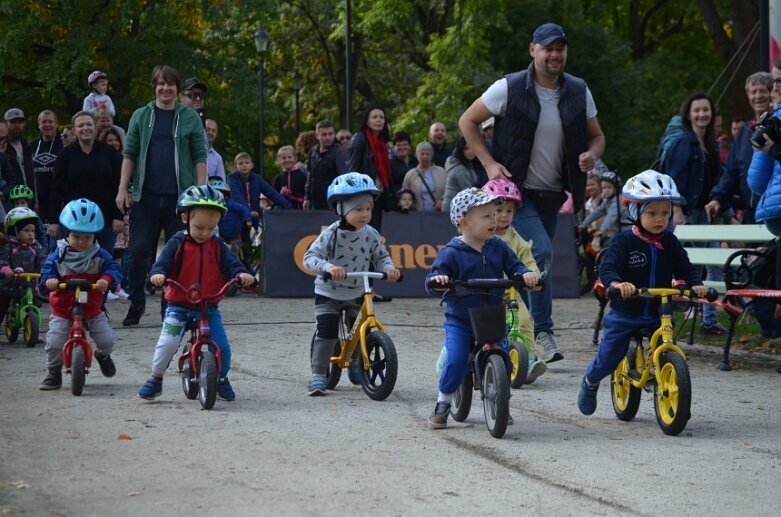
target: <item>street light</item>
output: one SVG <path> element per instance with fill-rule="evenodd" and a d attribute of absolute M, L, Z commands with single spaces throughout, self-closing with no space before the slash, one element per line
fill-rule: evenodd
<path fill-rule="evenodd" d="M 259 28 L 254 34 L 254 41 L 256 50 L 260 57 L 260 65 L 258 73 L 259 79 L 259 91 L 260 101 L 259 105 L 260 115 L 259 126 L 260 124 L 259 135 L 258 158 L 258 169 L 261 176 L 264 176 L 264 77 L 265 55 L 268 49 L 269 35 L 265 29 Z"/>
<path fill-rule="evenodd" d="M 302 87 L 302 78 L 298 70 L 294 70 L 293 77 L 293 85 L 295 93 L 296 127 L 296 135 L 300 135 L 300 110 L 299 97 L 300 91 Z"/>

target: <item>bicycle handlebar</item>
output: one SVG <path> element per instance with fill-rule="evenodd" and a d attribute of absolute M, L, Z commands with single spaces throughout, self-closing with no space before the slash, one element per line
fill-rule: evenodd
<path fill-rule="evenodd" d="M 683 285 L 678 287 L 664 288 L 647 288 L 643 287 L 637 288 L 635 294 L 629 298 L 655 298 L 665 296 L 685 296 L 692 299 L 701 298 L 688 286 Z M 717 290 L 709 287 L 704 298 L 709 302 L 713 302 L 717 300 L 719 295 Z M 621 291 L 615 287 L 610 286 L 607 291 L 608 298 L 612 300 L 621 298 Z"/>
<path fill-rule="evenodd" d="M 238 283 L 238 278 L 231 278 L 217 293 L 207 297 L 202 297 L 201 285 L 196 284 L 188 288 L 187 288 L 175 280 L 166 277 L 166 284 L 173 286 L 178 289 L 187 296 L 190 301 L 197 304 L 202 303 L 208 304 L 210 302 L 214 301 L 223 296 L 227 289 L 233 285 Z"/>
<path fill-rule="evenodd" d="M 70 279 L 65 282 L 59 283 L 57 289 L 62 290 L 74 290 L 77 288 L 84 290 L 93 290 L 97 288 L 97 284 L 85 279 Z"/>
<path fill-rule="evenodd" d="M 517 290 L 528 289 L 521 274 L 516 274 L 513 279 L 503 278 L 491 278 L 460 280 L 452 279 L 446 284 L 442 284 L 429 280 L 426 284 L 431 290 L 444 292 L 447 291 L 459 292 L 459 288 L 463 289 L 506 289 L 513 287 Z M 544 289 L 547 282 L 547 275 L 541 275 L 536 287 Z"/>
<path fill-rule="evenodd" d="M 365 271 L 367 272 L 346 272 L 346 278 L 361 278 L 366 277 L 372 279 L 376 279 L 387 280 L 387 273 L 381 272 Z M 329 281 L 332 280 L 332 276 L 330 272 L 325 272 L 321 274 L 321 278 L 325 281 Z M 403 279 L 403 273 L 401 273 L 399 278 L 396 282 L 401 282 Z"/>
<path fill-rule="evenodd" d="M 14 278 L 22 278 L 29 281 L 30 280 L 40 278 L 40 273 L 14 272 L 11 277 Z"/>

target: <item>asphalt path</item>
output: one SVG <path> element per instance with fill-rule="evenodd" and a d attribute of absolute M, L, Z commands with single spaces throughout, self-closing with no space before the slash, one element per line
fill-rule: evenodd
<path fill-rule="evenodd" d="M 0 515 L 184 515 L 208 511 L 228 515 L 421 515 L 466 513 L 540 515 L 778 515 L 781 502 L 781 377 L 770 362 L 750 365 L 738 358 L 738 368 L 728 373 L 716 370 L 717 357 L 687 348 L 693 387 L 692 417 L 685 431 L 678 437 L 664 436 L 655 420 L 652 395 L 644 392 L 637 419 L 626 424 L 613 415 L 608 382 L 603 383 L 595 415 L 581 416 L 575 402 L 582 371 L 593 354 L 590 325 L 596 312 L 594 299 L 554 300 L 557 340 L 566 355 L 533 385 L 514 390 L 510 408 L 516 422 L 501 440 L 488 435 L 478 397 L 468 420 L 434 432 L 425 425 L 436 399 L 437 383 L 434 367 L 443 338 L 441 309 L 435 299 L 399 299 L 375 306 L 397 347 L 400 367 L 395 392 L 384 402 L 373 401 L 344 377 L 337 389 L 320 398 L 307 397 L 309 343 L 314 328 L 311 299 L 266 299 L 243 294 L 222 303 L 222 312 L 233 347 L 232 381 L 238 397 L 234 402 L 218 401 L 210 412 L 184 397 L 173 367 L 167 373 L 162 397 L 152 402 L 139 399 L 136 392 L 148 375 L 160 320 L 148 312 L 138 327 L 121 328 L 127 302 L 109 302 L 117 337 L 117 376 L 105 380 L 96 368 L 88 376 L 83 395 L 75 398 L 67 387 L 50 393 L 36 389 L 45 374 L 44 346 L 0 345 Z M 148 301 L 152 313 L 160 295 Z"/>

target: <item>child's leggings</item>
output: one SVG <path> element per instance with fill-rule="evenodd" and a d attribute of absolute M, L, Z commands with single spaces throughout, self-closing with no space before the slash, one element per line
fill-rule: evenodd
<path fill-rule="evenodd" d="M 339 323 L 340 313 L 343 309 L 347 309 L 347 322 L 350 326 L 357 316 L 359 307 L 356 299 L 344 300 L 336 300 L 320 295 L 315 295 L 315 316 L 317 324 L 317 328 L 311 352 L 311 363 L 312 373 L 325 375 L 330 363 L 330 358 L 334 351 L 334 347 L 339 336 Z"/>

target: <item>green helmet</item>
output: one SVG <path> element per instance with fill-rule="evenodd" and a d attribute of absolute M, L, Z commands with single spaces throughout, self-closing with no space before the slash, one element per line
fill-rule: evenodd
<path fill-rule="evenodd" d="M 9 199 L 12 201 L 19 199 L 26 199 L 32 201 L 34 197 L 33 191 L 26 185 L 22 184 L 14 186 L 10 191 L 9 195 Z"/>
<path fill-rule="evenodd" d="M 194 208 L 211 208 L 219 210 L 223 216 L 228 210 L 221 193 L 210 185 L 202 185 L 200 186 L 191 186 L 184 191 L 179 198 L 177 204 L 177 214 L 185 213 Z"/>
<path fill-rule="evenodd" d="M 39 216 L 31 209 L 26 207 L 18 207 L 12 209 L 7 213 L 5 221 L 5 229 L 6 233 L 10 233 L 11 229 L 15 229 L 21 222 L 27 224 L 36 222 L 40 220 Z"/>

